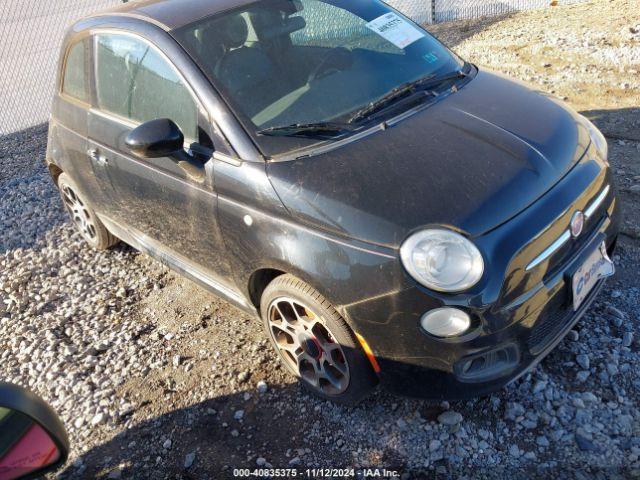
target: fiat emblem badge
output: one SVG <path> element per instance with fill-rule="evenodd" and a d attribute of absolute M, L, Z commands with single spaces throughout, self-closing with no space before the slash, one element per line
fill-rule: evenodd
<path fill-rule="evenodd" d="M 576 238 L 582 233 L 585 221 L 585 214 L 581 211 L 576 211 L 573 215 L 571 219 L 570 226 L 570 231 L 573 238 Z"/>

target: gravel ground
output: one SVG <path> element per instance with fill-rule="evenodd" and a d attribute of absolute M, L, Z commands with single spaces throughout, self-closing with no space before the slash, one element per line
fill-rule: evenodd
<path fill-rule="evenodd" d="M 58 410 L 70 432 L 73 450 L 64 478 L 231 478 L 233 468 L 273 467 L 393 467 L 405 472 L 404 478 L 460 477 L 511 478 L 640 478 L 640 293 L 638 269 L 640 255 L 640 23 L 636 1 L 614 0 L 522 13 L 499 18 L 429 27 L 464 57 L 484 67 L 500 71 L 562 98 L 595 120 L 609 137 L 611 162 L 617 177 L 626 220 L 615 260 L 619 270 L 582 321 L 534 371 L 495 395 L 466 402 L 439 403 L 402 399 L 379 391 L 357 408 L 346 409 L 307 396 L 278 364 L 255 320 L 124 245 L 104 254 L 89 250 L 67 221 L 43 163 L 46 127 L 39 127 L 0 139 L 0 359 L 3 380 L 24 384 L 44 397 Z"/>

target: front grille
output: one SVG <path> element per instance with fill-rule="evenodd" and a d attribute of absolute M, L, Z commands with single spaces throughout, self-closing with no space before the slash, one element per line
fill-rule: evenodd
<path fill-rule="evenodd" d="M 594 181 L 590 187 L 583 191 L 581 195 L 572 202 L 561 206 L 558 201 L 558 209 L 562 208 L 562 213 L 556 217 L 548 216 L 554 220 L 549 223 L 541 222 L 535 226 L 535 230 L 540 232 L 518 251 L 512 259 L 505 273 L 505 281 L 502 287 L 501 304 L 508 305 L 518 302 L 518 298 L 540 281 L 547 282 L 555 277 L 564 270 L 589 243 L 602 227 L 607 218 L 608 199 L 612 196 L 611 190 L 601 203 L 598 203 L 599 194 L 606 191 L 607 179 L 603 174 L 598 181 Z M 569 233 L 571 219 L 575 212 L 588 210 L 595 201 L 599 208 L 592 209 L 590 217 L 586 220 L 582 233 L 576 238 L 572 238 Z M 536 214 L 535 218 L 547 218 L 547 212 L 541 210 L 540 216 Z M 560 241 L 565 235 L 570 235 L 565 242 Z M 557 248 L 549 249 L 559 240 Z"/>
<path fill-rule="evenodd" d="M 568 326 L 576 313 L 573 309 L 570 290 L 571 281 L 568 282 L 563 291 L 556 294 L 539 315 L 531 330 L 527 341 L 527 345 L 531 353 L 535 355 L 539 353 Z M 599 290 L 604 280 L 600 280 L 584 300 L 582 305 L 588 304 L 595 296 Z M 610 257 L 613 257 L 616 245 L 617 238 L 615 238 L 607 245 L 607 252 Z"/>
<path fill-rule="evenodd" d="M 544 277 L 545 281 L 557 275 L 561 271 L 565 269 L 568 263 L 572 262 L 583 250 L 586 246 L 590 244 L 605 220 L 605 214 L 600 217 L 590 219 L 585 226 L 584 230 L 580 236 L 576 239 L 571 239 L 564 247 L 559 250 L 557 254 L 551 257 L 549 268 Z"/>
<path fill-rule="evenodd" d="M 570 307 L 562 306 L 562 308 L 556 309 L 542 313 L 534 325 L 527 341 L 527 346 L 532 354 L 536 355 L 542 351 L 568 324 L 571 320 L 574 312 Z"/>

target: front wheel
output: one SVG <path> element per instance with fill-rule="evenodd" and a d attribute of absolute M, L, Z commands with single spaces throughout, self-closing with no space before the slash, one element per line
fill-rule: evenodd
<path fill-rule="evenodd" d="M 71 178 L 67 174 L 63 173 L 58 178 L 57 183 L 62 199 L 64 205 L 77 229 L 81 234 L 85 241 L 98 250 L 105 250 L 117 243 L 118 239 L 107 230 Z"/>
<path fill-rule="evenodd" d="M 369 362 L 358 343 L 356 337 L 344 320 L 327 300 L 310 286 L 291 275 L 283 275 L 272 281 L 264 291 L 261 301 L 261 315 L 268 334 L 282 361 L 288 370 L 299 378 L 303 386 L 321 398 L 348 405 L 356 404 L 371 392 L 377 383 L 377 378 Z"/>

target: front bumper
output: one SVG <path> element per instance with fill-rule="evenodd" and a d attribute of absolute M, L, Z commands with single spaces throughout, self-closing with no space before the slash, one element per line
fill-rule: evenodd
<path fill-rule="evenodd" d="M 417 286 L 354 306 L 347 313 L 351 319 L 367 317 L 366 321 L 354 322 L 358 331 L 369 343 L 380 367 L 380 379 L 383 386 L 398 394 L 426 398 L 455 400 L 484 395 L 501 388 L 524 374 L 544 358 L 564 337 L 589 307 L 602 287 L 604 279 L 596 285 L 576 312 L 573 308 L 571 277 L 592 252 L 604 241 L 611 257 L 617 241 L 620 214 L 610 173 L 606 167 L 594 169 L 594 162 L 585 162 L 583 169 L 578 168 L 554 189 L 534 208 L 477 242 L 484 242 L 483 251 L 492 251 L 493 268 L 490 279 L 500 278 L 499 284 L 486 281 L 474 292 L 459 296 L 440 295 Z M 607 185 L 611 185 L 611 192 L 591 221 L 589 230 L 531 271 L 525 269 L 532 259 L 566 228 L 572 214 L 577 210 L 583 210 Z M 465 309 L 478 322 L 472 332 L 461 337 L 449 339 L 431 337 L 419 328 L 419 319 L 425 312 L 445 305 Z M 386 310 L 387 318 L 375 322 Z M 505 268 L 496 267 L 502 261 Z"/>
<path fill-rule="evenodd" d="M 594 300 L 604 284 L 604 279 L 599 281 L 577 311 L 573 311 L 570 278 L 592 251 L 605 241 L 609 255 L 613 254 L 617 237 L 617 227 L 607 221 L 607 228 L 603 227 L 568 265 L 553 285 L 547 287 L 541 293 L 549 299 L 540 310 L 498 332 L 460 343 L 442 343 L 438 353 L 441 359 L 447 359 L 446 368 L 439 361 L 435 369 L 431 358 L 407 358 L 403 359 L 377 358 L 381 369 L 380 378 L 384 387 L 398 394 L 426 398 L 456 400 L 485 395 L 501 388 L 520 377 L 540 362 L 565 336 L 578 321 Z"/>
<path fill-rule="evenodd" d="M 535 367 L 546 355 L 550 353 L 580 319 L 597 296 L 606 280 L 602 279 L 597 284 L 577 311 L 573 311 L 570 305 L 570 298 L 555 310 L 546 307 L 538 316 L 538 321 L 529 327 L 523 322 L 519 322 L 493 336 L 484 339 L 483 343 L 489 342 L 493 345 L 477 350 L 471 341 L 466 352 L 459 350 L 446 369 L 434 369 L 430 363 L 415 359 L 396 360 L 377 358 L 381 369 L 380 377 L 383 387 L 397 394 L 423 398 L 455 400 L 462 400 L 491 393 L 514 381 Z M 474 377 L 464 373 L 464 367 L 478 361 L 485 363 L 486 368 Z M 558 296 L 565 297 L 566 293 L 564 287 Z M 608 251 L 612 254 L 613 244 Z"/>

